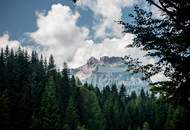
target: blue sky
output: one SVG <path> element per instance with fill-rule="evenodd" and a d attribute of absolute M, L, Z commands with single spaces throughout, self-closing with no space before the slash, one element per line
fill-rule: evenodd
<path fill-rule="evenodd" d="M 24 33 L 27 32 L 31 32 L 36 30 L 37 29 L 36 22 L 36 17 L 35 12 L 38 11 L 46 11 L 46 12 L 51 8 L 52 4 L 60 3 L 64 5 L 68 6 L 74 10 L 78 10 L 80 13 L 82 17 L 78 20 L 78 25 L 92 26 L 92 22 L 93 16 L 92 18 L 93 13 L 91 10 L 87 9 L 81 9 L 74 4 L 71 0 L 1 0 L 0 5 L 0 15 L 1 19 L 0 26 L 0 35 L 5 34 L 3 33 L 8 32 L 10 36 L 14 39 L 20 39 L 22 38 Z M 127 20 L 125 19 L 129 19 L 128 15 L 132 10 L 133 9 L 130 7 L 123 10 L 124 13 L 122 19 Z"/>
<path fill-rule="evenodd" d="M 92 56 L 99 58 L 102 56 L 119 56 L 132 55 L 135 57 L 141 56 L 145 53 L 135 49 L 126 49 L 126 45 L 131 44 L 134 36 L 130 34 L 122 34 L 122 26 L 113 21 L 121 20 L 130 21 L 128 15 L 132 10 L 135 4 L 140 4 L 139 0 L 79 0 L 76 5 L 70 0 L 0 0 L 0 47 L 7 45 L 14 48 L 20 46 L 30 51 L 34 49 L 43 54 L 47 57 L 51 54 L 53 54 L 56 60 L 57 65 L 61 66 L 64 61 L 68 62 L 71 67 L 77 67 L 84 64 Z"/>
<path fill-rule="evenodd" d="M 22 37 L 25 32 L 31 32 L 36 30 L 37 29 L 36 24 L 36 18 L 35 13 L 37 10 L 41 10 L 48 11 L 51 7 L 52 4 L 61 3 L 64 5 L 68 5 L 70 7 L 74 9 L 75 7 L 75 6 L 72 1 L 68 0 L 1 0 L 0 3 L 0 15 L 1 19 L 0 26 L 0 32 L 1 36 L 4 32 L 9 32 L 12 38 L 17 39 Z"/>

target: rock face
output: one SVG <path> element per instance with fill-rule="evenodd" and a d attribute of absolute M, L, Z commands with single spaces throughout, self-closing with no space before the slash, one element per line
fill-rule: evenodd
<path fill-rule="evenodd" d="M 123 83 L 126 88 L 128 94 L 132 92 L 133 91 L 137 91 L 135 92 L 139 93 L 141 89 L 148 90 L 148 81 L 144 81 L 140 79 L 143 75 L 142 73 L 138 73 L 134 74 L 130 72 L 127 71 L 127 66 L 120 57 L 109 57 L 105 56 L 98 59 L 92 57 L 88 60 L 86 64 L 72 71 L 76 78 L 77 76 L 82 82 L 83 83 L 87 82 L 88 84 L 92 84 L 93 86 L 97 86 L 101 89 L 107 85 L 112 86 L 110 85 L 116 84 L 119 88 Z"/>

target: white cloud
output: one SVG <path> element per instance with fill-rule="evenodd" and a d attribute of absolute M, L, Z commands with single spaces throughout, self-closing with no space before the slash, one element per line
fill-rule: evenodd
<path fill-rule="evenodd" d="M 15 50 L 17 50 L 20 46 L 22 49 L 26 49 L 29 53 L 33 50 L 29 47 L 25 46 L 23 46 L 21 45 L 20 41 L 15 40 L 11 40 L 9 34 L 8 33 L 4 33 L 1 37 L 0 35 L 0 48 L 4 48 L 5 50 L 6 46 L 7 46 L 12 49 Z"/>
<path fill-rule="evenodd" d="M 84 43 L 87 37 L 88 39 L 88 34 L 89 32 L 87 28 L 82 27 L 78 27 L 76 24 L 77 21 L 80 16 L 78 12 L 72 12 L 72 11 L 68 6 L 64 6 L 60 4 L 55 4 L 54 6 L 53 4 L 51 9 L 46 16 L 42 13 L 38 13 L 37 20 L 38 31 L 31 33 L 28 35 L 44 48 L 43 49 L 42 53 L 46 55 L 47 56 L 51 54 L 53 54 L 56 59 L 58 65 L 61 66 L 65 60 L 68 62 L 72 60 L 73 56 L 78 48 L 79 48 L 84 45 L 83 41 Z"/>
<path fill-rule="evenodd" d="M 123 57 L 127 55 L 131 55 L 134 58 L 141 58 L 142 61 L 147 63 L 150 62 L 152 63 L 152 59 L 149 59 L 142 57 L 147 53 L 142 51 L 138 48 L 126 48 L 126 45 L 128 45 L 132 43 L 133 39 L 134 36 L 131 34 L 127 34 L 122 38 L 116 38 L 108 39 L 110 38 L 103 39 L 105 40 L 100 43 L 95 43 L 91 40 L 88 41 L 88 44 L 86 44 L 80 48 L 78 48 L 74 56 L 73 60 L 71 64 L 74 66 L 82 65 L 85 64 L 88 59 L 93 56 L 94 57 L 99 58 L 103 56 L 114 56 Z"/>
<path fill-rule="evenodd" d="M 142 58 L 145 53 L 136 48 L 132 49 L 126 48 L 126 46 L 132 43 L 134 36 L 130 34 L 126 34 L 122 37 L 112 37 L 114 38 L 105 37 L 101 43 L 95 43 L 95 41 L 89 39 L 89 30 L 84 27 L 80 27 L 76 24 L 80 16 L 79 12 L 73 12 L 68 6 L 64 6 L 60 4 L 54 4 L 47 14 L 38 12 L 37 15 L 37 24 L 38 28 L 37 31 L 28 34 L 33 40 L 43 47 L 42 53 L 47 57 L 51 54 L 53 54 L 56 60 L 56 64 L 61 67 L 64 61 L 69 63 L 70 67 L 77 67 L 86 63 L 87 60 L 92 56 L 99 58 L 102 56 L 120 56 L 131 55 L 136 58 L 140 56 Z M 108 10 L 107 13 L 111 13 Z M 102 14 L 105 15 L 107 14 Z M 110 17 L 112 16 L 107 16 Z M 112 27 L 114 26 L 109 26 Z"/>
<path fill-rule="evenodd" d="M 153 18 L 162 19 L 166 18 L 165 17 L 164 14 L 160 9 L 155 6 L 151 5 L 153 6 L 150 6 L 150 11 L 153 12 Z"/>
<path fill-rule="evenodd" d="M 153 83 L 161 81 L 170 81 L 170 79 L 169 78 L 165 76 L 163 72 L 160 72 L 150 77 L 150 79 Z"/>
<path fill-rule="evenodd" d="M 10 46 L 9 47 L 14 49 L 18 49 L 19 46 L 21 46 L 20 42 L 16 40 L 10 40 L 10 37 L 8 33 L 6 33 L 1 36 L 0 37 L 0 48 L 5 48 L 6 46 Z"/>
<path fill-rule="evenodd" d="M 35 32 L 27 33 L 36 43 L 43 48 L 39 51 L 47 57 L 51 54 L 55 56 L 56 64 L 61 68 L 64 61 L 68 62 L 71 67 L 78 67 L 86 63 L 89 58 L 93 56 L 99 58 L 102 56 L 118 56 L 122 57 L 126 55 L 130 55 L 134 58 L 139 58 L 145 63 L 153 63 L 156 61 L 150 57 L 149 59 L 142 57 L 147 53 L 142 51 L 138 48 L 127 48 L 125 47 L 133 42 L 134 35 L 130 34 L 122 34 L 122 27 L 117 23 L 113 21 L 121 20 L 122 16 L 122 9 L 131 6 L 139 0 L 81 0 L 81 3 L 78 3 L 78 6 L 81 7 L 88 8 L 93 11 L 95 19 L 99 21 L 98 23 L 94 24 L 93 28 L 95 32 L 95 36 L 96 38 L 100 37 L 104 40 L 100 43 L 97 43 L 89 38 L 89 29 L 85 27 L 78 26 L 77 23 L 80 16 L 79 12 L 75 11 L 74 13 L 68 6 L 64 6 L 60 4 L 54 4 L 48 12 L 47 15 L 43 12 L 36 12 L 37 18 L 37 26 L 38 28 Z M 30 51 L 32 47 L 23 47 L 19 41 L 15 40 L 11 40 L 9 34 L 5 34 L 2 36 L 0 36 L 0 48 L 4 48 L 7 44 L 10 48 L 17 49 L 19 46 Z M 162 78 L 160 74 L 155 77 L 151 78 L 154 80 Z"/>
<path fill-rule="evenodd" d="M 78 5 L 85 8 L 86 7 L 92 10 L 95 15 L 95 18 L 99 21 L 98 25 L 97 22 L 93 28 L 95 31 L 95 37 L 105 38 L 108 37 L 122 37 L 122 27 L 116 22 L 114 21 L 118 21 L 121 20 L 122 16 L 122 9 L 126 7 L 130 7 L 131 6 L 137 2 L 137 0 L 92 0 L 80 0 L 82 1 L 78 1 Z"/>

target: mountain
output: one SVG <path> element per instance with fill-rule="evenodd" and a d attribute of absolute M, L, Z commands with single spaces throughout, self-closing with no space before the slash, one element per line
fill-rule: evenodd
<path fill-rule="evenodd" d="M 143 75 L 142 73 L 137 73 L 135 74 L 128 71 L 127 70 L 128 67 L 120 57 L 112 57 L 104 56 L 99 59 L 94 58 L 96 57 L 91 57 L 87 62 L 86 64 L 76 69 L 72 70 L 72 72 L 75 76 L 76 77 L 80 79 L 82 83 L 88 82 L 86 83 L 91 84 L 94 86 L 98 86 L 101 89 L 107 85 L 111 86 L 111 85 L 115 84 L 120 87 L 123 83 L 126 88 L 127 92 L 127 93 L 131 93 L 132 91 L 136 91 L 138 94 L 142 88 L 146 90 L 148 90 L 148 81 L 145 81 L 141 80 L 141 79 Z"/>

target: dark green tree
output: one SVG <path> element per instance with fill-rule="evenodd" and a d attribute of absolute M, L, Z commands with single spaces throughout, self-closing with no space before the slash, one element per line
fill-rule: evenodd
<path fill-rule="evenodd" d="M 6 88 L 6 73 L 5 75 L 6 70 L 5 61 L 4 51 L 5 50 L 1 49 L 0 58 L 0 75 L 1 73 L 0 80 L 0 84 L 1 82 L 0 89 L 0 96 L 1 96 Z"/>
<path fill-rule="evenodd" d="M 79 117 L 76 103 L 75 99 L 72 97 L 70 97 L 68 105 L 66 111 L 64 121 L 65 119 L 64 123 L 68 125 L 71 130 L 77 130 L 78 125 L 80 124 L 79 121 Z"/>
<path fill-rule="evenodd" d="M 47 68 L 48 74 L 49 75 L 50 75 L 55 77 L 56 69 L 55 63 L 53 55 L 50 55 L 49 59 L 49 63 Z"/>
<path fill-rule="evenodd" d="M 142 129 L 146 121 L 148 123 L 151 130 L 158 130 L 162 129 L 169 130 L 189 130 L 189 110 L 175 105 L 166 104 L 161 96 L 159 100 L 152 92 L 150 97 L 149 94 L 145 94 L 143 89 L 139 95 L 134 92 L 126 96 L 124 87 L 123 85 L 118 93 L 118 85 L 112 85 L 112 87 L 107 86 L 101 90 L 96 86 L 95 87 L 86 83 L 84 86 L 76 84 L 74 76 L 70 77 L 68 73 L 69 70 L 65 64 L 63 72 L 61 72 L 54 67 L 48 71 L 47 64 L 41 55 L 40 61 L 38 55 L 35 51 L 30 55 L 19 47 L 18 51 L 9 50 L 7 46 L 6 51 L 2 49 L 0 55 L 0 69 L 1 73 L 0 78 L 1 80 L 0 85 L 1 89 L 0 98 L 0 127 L 4 130 L 25 130 L 29 129 L 34 130 L 38 129 L 41 130 L 64 129 L 68 130 L 73 129 L 85 129 L 94 130 L 98 129 L 115 130 L 127 130 L 125 129 L 137 130 Z M 53 58 L 50 58 L 51 65 L 55 66 Z"/>
<path fill-rule="evenodd" d="M 57 98 L 56 95 L 56 88 L 54 80 L 52 76 L 51 75 L 45 88 L 44 94 L 43 92 L 41 103 L 39 115 L 38 114 L 37 120 L 39 124 L 35 125 L 38 127 L 36 129 L 49 130 L 57 130 L 61 129 L 61 124 L 60 111 Z"/>
<path fill-rule="evenodd" d="M 104 128 L 104 121 L 103 114 L 102 114 L 100 106 L 96 95 L 92 90 L 89 90 L 83 87 L 81 87 L 80 90 L 81 101 L 80 104 L 81 108 L 80 106 L 80 111 L 79 111 L 81 119 L 81 123 L 85 125 L 88 129 L 93 130 L 100 129 L 98 130 L 103 130 Z"/>
<path fill-rule="evenodd" d="M 10 128 L 10 114 L 9 116 L 10 112 L 8 99 L 5 95 L 1 95 L 0 98 L 0 122 L 1 130 L 9 130 Z"/>
<path fill-rule="evenodd" d="M 124 85 L 122 84 L 121 88 L 120 89 L 119 96 L 120 100 L 124 103 L 126 99 L 126 89 Z"/>
<path fill-rule="evenodd" d="M 190 104 L 188 99 L 190 96 L 190 86 L 189 88 L 190 80 L 190 75 L 189 77 L 190 70 L 189 66 L 190 62 L 190 57 L 189 53 L 190 47 L 189 41 L 190 43 L 190 17 L 188 13 L 190 10 L 190 2 L 186 0 L 181 1 L 171 0 L 147 0 L 151 5 L 155 6 L 161 10 L 164 16 L 163 19 L 159 19 L 153 18 L 152 12 L 147 12 L 135 6 L 135 13 L 130 16 L 134 18 L 134 21 L 130 23 L 125 23 L 121 22 L 125 27 L 125 33 L 131 33 L 135 35 L 134 41 L 131 47 L 140 47 L 149 53 L 146 55 L 155 57 L 160 60 L 155 64 L 150 64 L 143 66 L 137 66 L 138 69 L 134 69 L 145 73 L 146 78 L 147 78 L 160 72 L 163 72 L 166 77 L 171 80 L 159 82 L 154 83 L 154 90 L 161 93 L 161 95 L 176 102 L 180 104 Z"/>

